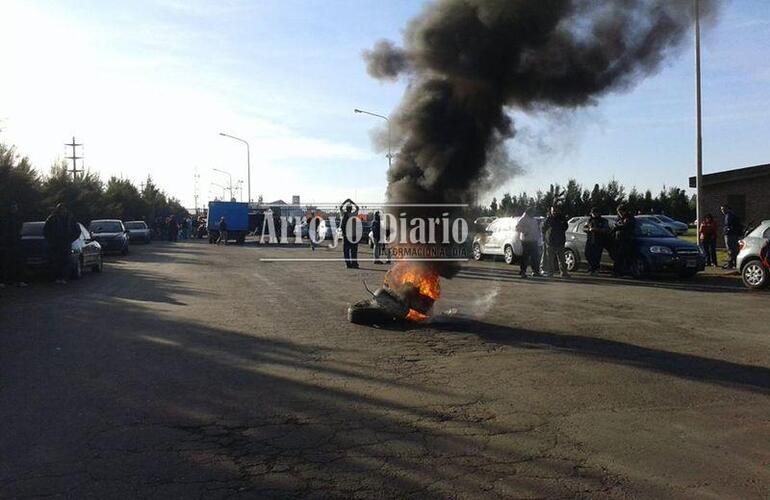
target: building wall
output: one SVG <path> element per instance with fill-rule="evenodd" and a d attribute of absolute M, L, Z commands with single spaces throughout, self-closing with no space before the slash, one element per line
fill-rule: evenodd
<path fill-rule="evenodd" d="M 744 225 L 752 222 L 757 223 L 762 220 L 770 219 L 770 175 L 767 176 L 703 186 L 703 204 L 704 214 L 711 213 L 717 221 L 719 228 L 718 245 L 723 246 L 724 242 L 722 227 L 723 217 L 720 211 L 721 204 L 729 203 L 740 217 Z M 737 206 L 736 198 L 745 197 L 745 207 Z"/>

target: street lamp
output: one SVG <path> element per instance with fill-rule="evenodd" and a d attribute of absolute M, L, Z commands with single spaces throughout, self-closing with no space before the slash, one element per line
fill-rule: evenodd
<path fill-rule="evenodd" d="M 219 135 L 221 136 L 230 138 L 236 140 L 245 144 L 247 151 L 247 193 L 248 201 L 250 202 L 252 201 L 250 191 L 251 184 L 250 179 L 250 152 L 249 143 L 245 140 L 223 132 L 220 132 Z"/>
<path fill-rule="evenodd" d="M 232 176 L 229 172 L 215 168 L 212 169 L 212 170 L 229 176 L 229 184 L 230 198 L 232 199 L 233 197 Z"/>
<path fill-rule="evenodd" d="M 378 114 L 356 108 L 353 113 L 365 114 L 383 119 L 387 122 L 388 128 L 388 152 L 387 157 L 389 166 L 389 170 L 392 162 L 391 141 L 391 125 L 390 120 L 388 117 Z"/>

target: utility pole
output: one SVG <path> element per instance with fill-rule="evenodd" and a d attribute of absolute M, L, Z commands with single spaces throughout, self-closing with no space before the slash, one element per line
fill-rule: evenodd
<path fill-rule="evenodd" d="M 198 214 L 198 209 L 199 189 L 199 182 L 200 176 L 197 172 L 197 167 L 196 167 L 194 175 L 194 200 L 196 217 Z"/>
<path fill-rule="evenodd" d="M 73 176 L 73 182 L 77 179 L 77 173 L 83 173 L 84 171 L 81 163 L 81 169 L 78 169 L 76 162 L 79 159 L 83 159 L 83 156 L 77 156 L 76 149 L 77 147 L 81 147 L 84 145 L 81 143 L 76 143 L 75 137 L 73 135 L 72 139 L 72 143 L 67 143 L 64 145 L 72 148 L 72 155 L 65 158 L 72 160 L 72 170 L 70 170 Z"/>
<path fill-rule="evenodd" d="M 696 211 L 696 223 L 700 225 L 703 208 L 702 201 L 702 132 L 701 109 L 701 68 L 700 33 L 700 17 L 699 0 L 695 0 L 695 60 L 696 66 L 695 70 L 696 76 L 696 147 Z"/>

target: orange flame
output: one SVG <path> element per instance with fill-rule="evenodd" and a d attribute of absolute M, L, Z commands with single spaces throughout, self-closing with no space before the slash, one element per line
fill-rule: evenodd
<path fill-rule="evenodd" d="M 430 266 L 413 262 L 399 261 L 387 272 L 384 281 L 384 285 L 408 299 L 416 293 L 424 298 L 428 298 L 430 304 L 440 297 L 440 275 Z M 428 318 L 427 314 L 411 308 L 407 316 L 407 320 L 418 322 Z"/>

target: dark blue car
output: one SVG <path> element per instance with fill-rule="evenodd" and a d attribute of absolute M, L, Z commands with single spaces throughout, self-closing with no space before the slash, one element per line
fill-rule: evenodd
<path fill-rule="evenodd" d="M 102 219 L 98 220 L 92 220 L 89 225 L 89 231 L 93 239 L 99 242 L 104 253 L 119 253 L 123 255 L 127 254 L 129 250 L 129 234 L 121 220 L 113 219 Z"/>
<path fill-rule="evenodd" d="M 698 272 L 705 269 L 705 257 L 697 245 L 678 238 L 665 228 L 651 221 L 637 217 L 635 237 L 636 256 L 631 270 L 634 277 L 643 277 L 655 273 L 673 273 L 683 277 L 692 277 Z M 585 256 L 585 248 L 587 237 L 584 229 L 589 217 L 577 217 L 570 220 L 567 232 L 566 253 L 565 257 L 569 271 L 574 271 L 587 263 Z M 605 251 L 602 256 L 602 265 L 612 265 L 612 259 Z M 605 216 L 611 227 L 615 224 L 616 216 Z"/>

